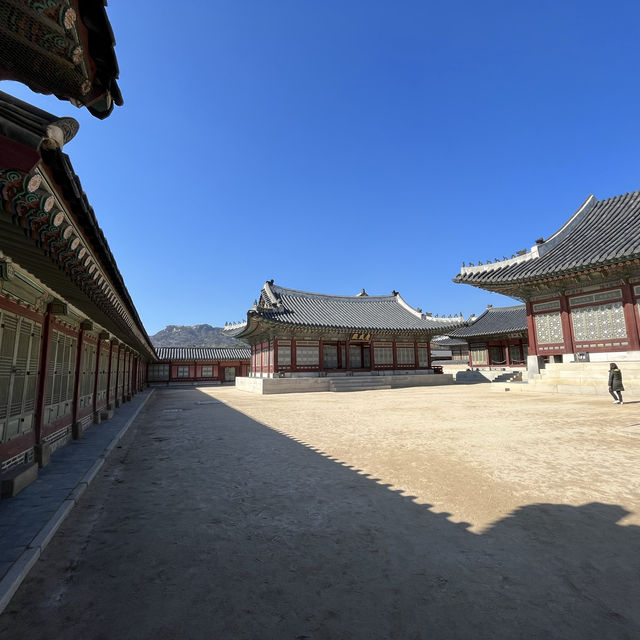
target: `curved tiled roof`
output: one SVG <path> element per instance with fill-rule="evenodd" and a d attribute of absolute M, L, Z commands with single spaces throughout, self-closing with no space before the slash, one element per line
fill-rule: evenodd
<path fill-rule="evenodd" d="M 249 360 L 251 355 L 249 347 L 216 348 L 216 347 L 189 348 L 179 347 L 156 347 L 155 350 L 160 360 L 178 360 L 201 361 L 226 361 Z"/>
<path fill-rule="evenodd" d="M 268 282 L 263 287 L 259 303 L 248 313 L 249 317 L 260 318 L 281 324 L 309 327 L 355 330 L 382 331 L 445 331 L 462 325 L 465 321 L 460 317 L 432 317 L 410 307 L 397 292 L 388 296 L 370 296 L 364 293 L 356 296 L 338 296 L 287 289 Z M 244 333 L 244 329 L 237 334 Z"/>
<path fill-rule="evenodd" d="M 484 265 L 464 267 L 454 280 L 455 282 L 472 284 L 480 287 L 535 280 L 580 271 L 586 269 L 640 258 L 640 191 L 599 201 L 591 195 L 569 221 L 555 234 L 517 257 Z"/>
<path fill-rule="evenodd" d="M 505 307 L 489 308 L 481 315 L 477 319 L 473 324 L 461 328 L 449 334 L 451 338 L 468 338 L 489 335 L 495 335 L 527 331 L 527 317 L 525 304 Z"/>

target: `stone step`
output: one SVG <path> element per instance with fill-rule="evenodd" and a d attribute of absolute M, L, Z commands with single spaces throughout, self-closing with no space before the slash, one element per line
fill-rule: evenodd
<path fill-rule="evenodd" d="M 388 384 L 384 385 L 364 385 L 360 386 L 338 387 L 329 389 L 334 392 L 347 392 L 360 391 L 377 390 L 381 390 L 391 389 L 391 385 Z"/>

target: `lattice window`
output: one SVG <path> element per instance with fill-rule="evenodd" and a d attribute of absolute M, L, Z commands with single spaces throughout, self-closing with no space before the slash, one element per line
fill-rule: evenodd
<path fill-rule="evenodd" d="M 186 378 L 190 377 L 190 367 L 187 365 L 181 365 L 177 366 L 177 377 L 180 378 Z"/>
<path fill-rule="evenodd" d="M 0 311 L 0 443 L 31 431 L 33 425 L 40 353 L 41 328 L 39 324 L 6 311 Z"/>
<path fill-rule="evenodd" d="M 560 300 L 551 301 L 550 302 L 533 304 L 533 311 L 538 312 L 554 310 L 560 310 Z"/>
<path fill-rule="evenodd" d="M 561 315 L 558 311 L 554 313 L 547 313 L 534 316 L 537 340 L 539 344 L 557 344 L 563 342 L 563 336 L 561 319 Z"/>
<path fill-rule="evenodd" d="M 278 349 L 277 353 L 278 357 L 278 366 L 291 366 L 291 345 L 284 345 L 278 344 Z"/>
<path fill-rule="evenodd" d="M 213 377 L 213 365 L 203 365 L 201 369 L 201 377 L 205 378 L 209 378 Z"/>
<path fill-rule="evenodd" d="M 150 382 L 159 381 L 169 381 L 169 374 L 170 364 L 149 364 L 148 371 L 148 379 Z"/>
<path fill-rule="evenodd" d="M 418 347 L 418 366 L 421 368 L 427 368 L 429 365 L 429 357 L 428 359 L 429 352 L 426 347 Z"/>
<path fill-rule="evenodd" d="M 471 360 L 472 365 L 484 365 L 488 364 L 488 355 L 486 345 L 481 343 L 471 344 L 469 348 L 470 348 Z"/>
<path fill-rule="evenodd" d="M 414 345 L 396 344 L 396 360 L 398 365 L 415 365 L 415 354 Z"/>
<path fill-rule="evenodd" d="M 600 302 L 610 300 L 618 300 L 622 298 L 621 288 L 608 291 L 585 295 L 570 298 L 569 301 L 570 306 L 572 306 L 595 302 Z"/>
<path fill-rule="evenodd" d="M 360 345 L 350 345 L 349 352 L 350 368 L 354 369 L 362 367 L 362 353 Z"/>
<path fill-rule="evenodd" d="M 323 347 L 323 369 L 338 369 L 338 350 L 337 345 L 325 344 Z"/>
<path fill-rule="evenodd" d="M 626 338 L 627 333 L 622 302 L 573 309 L 571 313 L 576 341 L 584 341 L 621 338 Z"/>
<path fill-rule="evenodd" d="M 374 343 L 374 366 L 386 366 L 393 365 L 393 354 L 392 343 Z"/>
<path fill-rule="evenodd" d="M 319 366 L 319 345 L 311 346 L 297 344 L 296 347 L 296 364 L 301 367 L 306 366 Z"/>

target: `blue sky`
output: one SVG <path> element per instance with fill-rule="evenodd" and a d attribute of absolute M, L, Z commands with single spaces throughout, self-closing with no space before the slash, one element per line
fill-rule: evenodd
<path fill-rule="evenodd" d="M 452 282 L 462 262 L 476 262 L 511 254 L 556 231 L 591 193 L 600 199 L 640 189 L 639 50 L 637 40 L 640 5 L 634 2 L 545 1 L 535 2 L 453 2 L 352 0 L 185 0 L 177 12 L 175 2 L 159 0 L 153 3 L 112 0 L 107 10 L 114 30 L 124 104 L 103 122 L 50 96 L 39 96 L 14 83 L 1 83 L 0 88 L 58 115 L 71 115 L 81 122 L 80 132 L 66 148 L 109 242 L 143 322 L 151 335 L 168 324 L 221 324 L 242 319 L 267 278 L 287 287 L 336 294 L 387 294 L 396 288 L 411 305 L 439 314 L 482 312 L 487 305 L 513 304 L 513 300 Z"/>

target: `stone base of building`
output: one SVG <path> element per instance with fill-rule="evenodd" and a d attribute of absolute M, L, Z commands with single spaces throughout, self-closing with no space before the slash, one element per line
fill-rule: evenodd
<path fill-rule="evenodd" d="M 550 364 L 587 362 L 596 363 L 609 363 L 640 362 L 640 351 L 629 351 L 593 352 L 585 351 L 583 352 L 555 355 L 548 356 Z M 527 357 L 527 372 L 529 381 L 535 379 L 545 367 L 544 357 L 533 355 Z"/>
<path fill-rule="evenodd" d="M 350 391 L 397 388 L 419 386 L 430 386 L 454 384 L 454 377 L 449 374 L 437 374 L 420 372 L 398 373 L 385 372 L 387 375 L 369 375 L 313 377 L 280 377 L 276 378 L 238 377 L 235 382 L 236 389 L 261 394 Z"/>
<path fill-rule="evenodd" d="M 0 475 L 0 498 L 12 498 L 38 478 L 38 464 L 34 462 L 24 464 L 10 469 Z"/>

